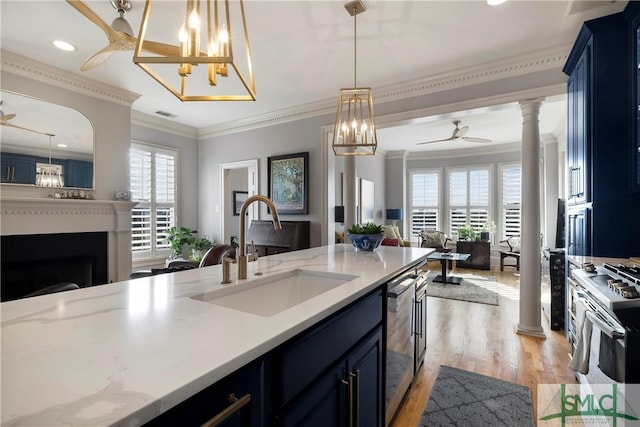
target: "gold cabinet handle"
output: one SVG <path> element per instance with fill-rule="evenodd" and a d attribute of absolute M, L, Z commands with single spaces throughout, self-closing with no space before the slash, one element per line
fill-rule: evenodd
<path fill-rule="evenodd" d="M 349 373 L 350 377 L 351 375 L 350 381 L 352 382 L 353 392 L 352 412 L 353 416 L 353 427 L 359 427 L 359 370 L 355 370 Z"/>
<path fill-rule="evenodd" d="M 236 412 L 249 403 L 251 399 L 251 395 L 247 394 L 238 399 L 233 393 L 229 395 L 228 400 L 231 404 L 202 425 L 202 427 L 213 427 L 217 426 L 227 419 Z"/>

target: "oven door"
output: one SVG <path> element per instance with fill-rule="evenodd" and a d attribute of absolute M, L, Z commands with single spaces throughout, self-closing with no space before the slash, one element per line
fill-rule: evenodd
<path fill-rule="evenodd" d="M 576 310 L 577 318 L 592 323 L 592 328 L 589 359 L 589 368 L 587 374 L 575 373 L 580 383 L 597 384 L 624 383 L 625 373 L 625 334 L 624 329 L 614 318 L 583 294 L 579 293 L 576 303 Z M 582 325 L 579 325 L 578 331 L 582 331 Z"/>

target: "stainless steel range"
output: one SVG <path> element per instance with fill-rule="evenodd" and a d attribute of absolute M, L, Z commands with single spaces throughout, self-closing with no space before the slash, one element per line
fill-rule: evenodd
<path fill-rule="evenodd" d="M 576 376 L 581 383 L 601 384 L 612 383 L 640 383 L 640 266 L 631 267 L 606 263 L 596 267 L 591 264 L 583 265 L 583 269 L 572 269 L 569 281 L 569 307 L 568 332 L 572 347 L 573 360 L 570 366 L 576 371 Z"/>

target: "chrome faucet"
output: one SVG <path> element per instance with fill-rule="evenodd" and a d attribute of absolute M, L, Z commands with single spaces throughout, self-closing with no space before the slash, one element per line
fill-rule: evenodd
<path fill-rule="evenodd" d="M 247 199 L 243 204 L 240 210 L 240 253 L 238 259 L 238 279 L 247 279 L 247 262 L 245 236 L 245 217 L 246 211 L 250 204 L 256 201 L 261 201 L 268 205 L 272 218 L 275 230 L 279 230 L 282 228 L 280 223 L 275 205 L 271 199 L 263 195 L 258 194 L 248 197 Z"/>

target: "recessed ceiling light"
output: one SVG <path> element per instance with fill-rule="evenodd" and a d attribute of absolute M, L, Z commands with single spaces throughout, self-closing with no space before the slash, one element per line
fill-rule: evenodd
<path fill-rule="evenodd" d="M 74 45 L 65 41 L 59 40 L 55 40 L 54 42 L 53 40 L 53 45 L 59 49 L 66 51 L 76 51 L 77 49 Z"/>
<path fill-rule="evenodd" d="M 504 3 L 508 0 L 486 0 L 486 3 L 491 6 L 496 6 Z"/>
<path fill-rule="evenodd" d="M 57 147 L 62 148 L 66 148 L 68 147 L 67 144 L 59 143 L 58 142 Z"/>

